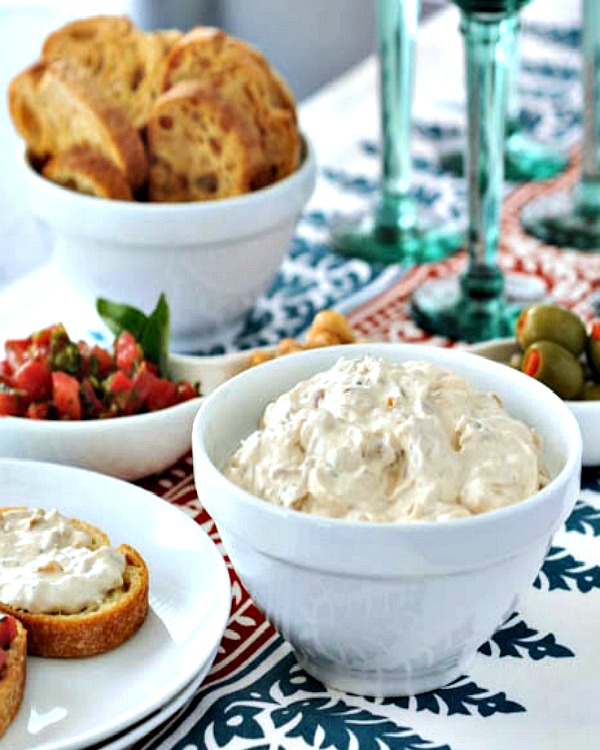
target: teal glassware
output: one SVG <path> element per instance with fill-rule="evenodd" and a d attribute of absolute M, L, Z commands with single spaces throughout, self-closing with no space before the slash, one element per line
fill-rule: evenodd
<path fill-rule="evenodd" d="M 511 181 L 533 181 L 549 179 L 561 173 L 568 166 L 569 158 L 559 150 L 535 140 L 526 134 L 521 128 L 518 89 L 520 66 L 519 41 L 517 31 L 511 56 L 507 84 L 507 112 L 505 134 L 504 168 L 506 178 Z M 440 166 L 445 170 L 456 175 L 462 175 L 464 171 L 464 148 L 454 146 L 442 150 L 440 157 Z"/>
<path fill-rule="evenodd" d="M 467 98 L 467 128 L 466 175 L 468 186 L 468 267 L 458 283 L 453 279 L 427 282 L 415 292 L 411 304 L 413 315 L 419 325 L 426 330 L 452 339 L 472 342 L 510 335 L 518 310 L 506 302 L 504 276 L 497 263 L 504 166 L 504 151 L 508 79 L 517 24 L 517 11 L 525 4 L 525 0 L 454 0 L 462 10 L 461 29 L 465 43 Z"/>
<path fill-rule="evenodd" d="M 357 216 L 335 217 L 331 225 L 331 237 L 335 248 L 340 252 L 372 262 L 412 264 L 439 259 L 458 249 L 464 241 L 464 235 L 444 222 L 426 222 L 419 214 L 411 189 L 411 164 L 410 141 L 415 46 L 421 0 L 377 0 L 378 49 L 380 64 L 381 124 L 382 134 L 382 186 L 380 194 L 372 210 Z"/>
<path fill-rule="evenodd" d="M 575 188 L 569 191 L 541 197 L 527 204 L 522 210 L 521 220 L 527 231 L 549 244 L 583 250 L 600 250 L 600 0 L 583 0 L 582 47 L 583 69 L 583 123 L 582 168 L 581 179 Z"/>

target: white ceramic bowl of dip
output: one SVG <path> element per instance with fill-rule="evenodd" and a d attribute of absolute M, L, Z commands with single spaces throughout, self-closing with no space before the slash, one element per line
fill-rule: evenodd
<path fill-rule="evenodd" d="M 329 686 L 360 694 L 404 695 L 438 688 L 467 672 L 478 647 L 489 638 L 539 571 L 552 536 L 573 507 L 578 494 L 581 462 L 581 438 L 575 417 L 558 397 L 531 378 L 468 352 L 403 344 L 358 344 L 351 347 L 333 347 L 290 355 L 237 375 L 204 400 L 194 423 L 192 436 L 195 478 L 199 498 L 213 517 L 232 562 L 252 596 L 292 646 L 302 667 Z M 340 356 L 358 358 L 367 353 L 394 361 L 427 360 L 456 371 L 481 389 L 493 391 L 503 400 L 510 413 L 536 428 L 545 440 L 544 459 L 554 478 L 548 486 L 520 503 L 476 517 L 436 523 L 382 524 L 323 518 L 277 507 L 253 496 L 227 480 L 220 469 L 242 439 L 255 430 L 265 405 L 300 381 L 332 366 Z"/>
<path fill-rule="evenodd" d="M 582 454 L 582 462 L 584 466 L 600 466 L 600 401 L 581 401 L 569 401 L 565 402 L 577 419 L 582 436 L 583 447 Z M 507 363 L 511 356 L 521 351 L 514 338 L 508 338 L 494 340 L 471 346 L 469 350 L 494 361 Z"/>
<path fill-rule="evenodd" d="M 147 311 L 152 309 L 161 292 L 165 293 L 171 309 L 171 338 L 173 347 L 184 350 L 195 347 L 202 338 L 237 320 L 272 283 L 293 236 L 299 215 L 313 192 L 316 179 L 316 162 L 313 148 L 305 138 L 304 155 L 300 166 L 293 174 L 265 188 L 246 195 L 213 201 L 178 203 L 145 203 L 110 200 L 87 196 L 64 188 L 44 178 L 24 160 L 30 205 L 35 215 L 51 228 L 53 236 L 52 262 L 62 276 L 79 294 L 93 303 L 99 296 L 133 305 Z"/>

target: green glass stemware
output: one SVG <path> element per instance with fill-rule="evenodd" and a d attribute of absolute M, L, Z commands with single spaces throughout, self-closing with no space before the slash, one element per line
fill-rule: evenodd
<path fill-rule="evenodd" d="M 511 56 L 517 24 L 516 13 L 528 0 L 453 0 L 462 9 L 461 30 L 465 40 L 467 99 L 467 123 L 468 139 L 466 155 L 466 169 L 468 185 L 468 268 L 458 283 L 453 279 L 427 282 L 415 292 L 412 301 L 412 312 L 419 325 L 426 330 L 458 340 L 473 342 L 509 335 L 518 310 L 506 302 L 504 276 L 496 261 L 498 249 L 502 195 L 507 87 Z"/>
<path fill-rule="evenodd" d="M 545 195 L 527 204 L 522 210 L 521 219 L 527 231 L 550 244 L 584 250 L 600 250 L 600 0 L 583 0 L 582 45 L 583 69 L 583 121 L 584 131 L 582 151 L 582 172 L 580 182 L 571 191 Z"/>
<path fill-rule="evenodd" d="M 511 181 L 536 181 L 552 178 L 565 170 L 569 162 L 568 157 L 557 149 L 535 140 L 524 132 L 521 126 L 518 87 L 520 64 L 519 35 L 517 30 L 514 40 L 514 47 L 510 57 L 510 66 L 507 73 L 507 110 L 505 134 L 504 168 L 506 178 Z M 441 151 L 440 164 L 443 169 L 455 175 L 462 175 L 464 171 L 464 147 L 454 145 Z"/>
<path fill-rule="evenodd" d="M 415 46 L 421 0 L 377 0 L 378 49 L 379 53 L 382 144 L 382 190 L 372 210 L 357 216 L 335 217 L 331 225 L 331 237 L 337 251 L 373 262 L 412 264 L 441 258 L 460 247 L 464 240 L 462 233 L 442 221 L 436 224 L 433 220 L 428 223 L 419 214 L 411 189 L 411 167 L 410 138 Z"/>

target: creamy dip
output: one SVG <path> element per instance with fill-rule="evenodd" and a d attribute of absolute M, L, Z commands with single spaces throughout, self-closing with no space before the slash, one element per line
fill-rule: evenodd
<path fill-rule="evenodd" d="M 101 602 L 111 590 L 122 585 L 126 562 L 124 556 L 107 544 L 91 550 L 92 537 L 88 532 L 77 527 L 55 510 L 46 511 L 39 509 L 15 509 L 0 513 L 0 601 L 13 607 L 35 613 L 76 613 Z"/>
<path fill-rule="evenodd" d="M 302 382 L 267 406 L 258 430 L 245 439 L 224 467 L 226 476 L 247 491 L 274 504 L 314 514 L 338 518 L 382 522 L 439 521 L 479 514 L 515 503 L 535 493 L 547 479 L 541 467 L 541 439 L 531 428 L 511 416 L 494 394 L 477 391 L 468 381 L 455 373 L 426 362 L 414 361 L 396 364 L 366 356 L 358 360 L 340 359 L 334 367 Z"/>

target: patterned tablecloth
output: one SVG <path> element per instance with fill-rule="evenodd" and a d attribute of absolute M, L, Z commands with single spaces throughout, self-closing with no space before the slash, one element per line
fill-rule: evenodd
<path fill-rule="evenodd" d="M 600 467 L 585 470 L 581 498 L 563 530 L 557 535 L 540 574 L 523 604 L 480 649 L 471 673 L 442 689 L 410 698 L 366 699 L 326 689 L 299 668 L 289 647 L 253 603 L 231 567 L 232 614 L 212 671 L 191 702 L 166 724 L 136 746 L 136 750 L 213 750 L 330 748 L 334 750 L 597 750 L 600 746 L 600 644 L 597 635 L 600 618 Z M 456 272 L 465 262 L 464 255 L 404 272 L 400 267 L 373 266 L 336 255 L 328 244 L 327 227 L 333 213 L 360 209 L 378 189 L 376 62 L 370 59 L 301 107 L 301 122 L 315 143 L 321 167 L 318 186 L 272 290 L 253 307 L 241 326 L 206 344 L 209 352 L 274 342 L 305 329 L 317 310 L 332 304 L 347 312 L 354 327 L 364 335 L 389 340 L 423 341 L 428 339 L 407 316 L 407 303 L 414 289 L 426 279 Z M 522 124 L 536 136 L 573 150 L 580 138 L 580 77 L 578 0 L 535 0 L 524 15 L 520 88 Z M 434 158 L 441 144 L 461 133 L 463 108 L 462 63 L 455 10 L 449 8 L 421 29 L 415 109 L 415 191 L 420 204 L 452 219 L 464 216 L 464 182 L 441 172 Z M 520 207 L 535 194 L 571 183 L 578 177 L 576 151 L 570 170 L 555 180 L 535 185 L 508 185 L 503 218 L 501 261 L 504 268 L 537 275 L 546 282 L 551 297 L 590 318 L 600 285 L 600 253 L 580 253 L 548 247 L 523 234 L 518 218 Z M 197 500 L 188 455 L 167 473 L 141 483 L 195 518 L 224 553 L 214 523 Z M 23 293 L 44 295 L 47 286 L 34 276 L 0 298 L 0 329 L 3 315 Z"/>
<path fill-rule="evenodd" d="M 326 689 L 299 668 L 289 647 L 253 603 L 230 565 L 233 592 L 232 615 L 211 674 L 187 707 L 135 749 L 179 750 L 265 748 L 292 750 L 310 748 L 393 750 L 592 750 L 600 747 L 597 699 L 600 689 L 600 644 L 597 638 L 600 602 L 600 467 L 584 470 L 581 498 L 563 530 L 558 534 L 529 596 L 481 649 L 470 674 L 442 689 L 410 698 L 366 699 Z M 232 331 L 207 348 L 213 350 L 269 343 L 304 330 L 317 309 L 334 304 L 348 312 L 352 324 L 362 335 L 389 340 L 425 341 L 429 338 L 410 321 L 406 306 L 414 289 L 426 279 L 457 272 L 465 263 L 464 255 L 406 272 L 348 260 L 330 251 L 326 228 L 333 212 L 358 209 L 375 194 L 379 172 L 375 91 L 376 69 L 372 59 L 302 108 L 302 121 L 317 143 L 321 172 L 318 187 L 273 289 L 249 313 L 241 330 Z M 526 15 L 522 35 L 521 110 L 523 125 L 539 137 L 572 149 L 580 135 L 579 35 L 576 0 L 558 4 L 538 0 Z M 464 215 L 463 182 L 440 172 L 433 157 L 441 142 L 460 131 L 460 56 L 455 36 L 456 16 L 449 10 L 422 30 L 415 124 L 415 190 L 421 204 L 451 218 Z M 538 193 L 573 183 L 577 176 L 577 153 L 569 170 L 552 182 L 508 186 L 503 217 L 501 263 L 505 269 L 536 275 L 546 282 L 550 297 L 589 318 L 600 286 L 600 256 L 544 246 L 522 232 L 518 217 L 521 206 Z M 195 517 L 217 545 L 221 543 L 214 523 L 198 503 L 191 474 L 191 457 L 187 457 L 169 472 L 143 484 Z M 442 87 L 435 87 L 432 64 L 447 72 Z M 446 344 L 439 338 L 428 343 Z"/>

